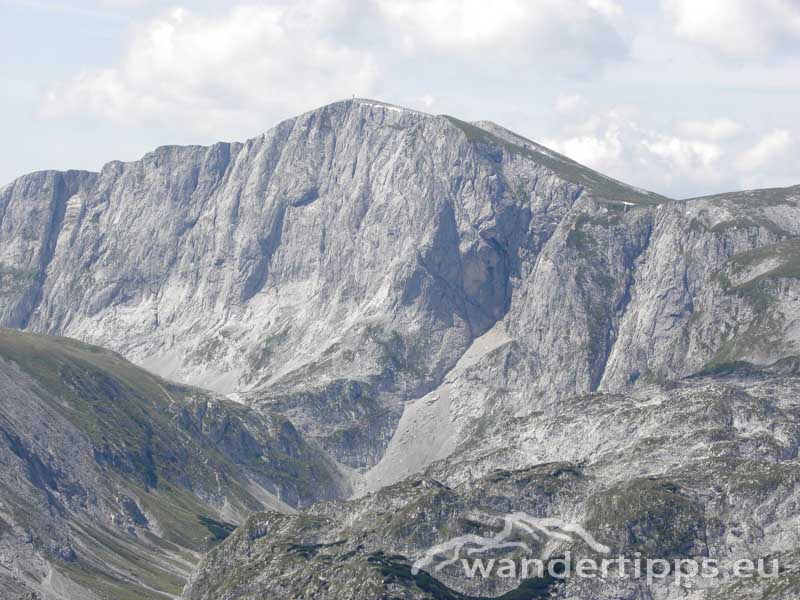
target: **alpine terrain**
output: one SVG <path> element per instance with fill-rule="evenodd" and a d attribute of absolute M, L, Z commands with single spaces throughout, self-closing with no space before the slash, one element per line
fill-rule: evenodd
<path fill-rule="evenodd" d="M 800 584 L 800 186 L 677 200 L 623 184 L 490 122 L 468 122 L 355 98 L 303 113 L 246 142 L 158 149 L 133 163 L 110 162 L 99 172 L 34 172 L 0 188 L 0 472 L 0 599 L 328 600 L 529 598 L 659 600 L 795 599 Z M 523 548 L 544 561 L 619 556 L 720 563 L 715 577 L 645 577 L 465 576 L 456 560 L 440 569 L 424 561 L 446 559 L 454 539 L 511 541 L 495 558 L 519 558 Z M 596 544 L 508 519 L 522 515 L 588 532 Z M 736 578 L 732 569 L 739 560 L 779 562 L 779 572 Z"/>

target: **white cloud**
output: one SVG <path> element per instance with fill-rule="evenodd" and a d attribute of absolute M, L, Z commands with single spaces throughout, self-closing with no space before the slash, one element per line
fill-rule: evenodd
<path fill-rule="evenodd" d="M 348 97 L 352 94 L 370 95 L 377 77 L 376 63 L 369 51 L 352 47 L 334 38 L 329 31 L 348 18 L 348 5 L 331 0 L 315 0 L 298 5 L 287 1 L 263 5 L 239 6 L 220 16 L 201 16 L 183 9 L 174 9 L 153 19 L 136 31 L 121 63 L 105 69 L 88 71 L 53 86 L 45 97 L 44 112 L 47 116 L 87 113 L 120 120 L 178 121 L 191 128 L 212 129 L 233 120 L 262 120 L 257 131 L 272 125 L 277 116 L 287 116 L 336 98 Z"/>
<path fill-rule="evenodd" d="M 737 162 L 740 169 L 745 172 L 750 173 L 756 172 L 770 166 L 770 163 L 777 161 L 783 163 L 782 159 L 788 154 L 793 144 L 792 136 L 787 130 L 777 130 L 766 134 L 759 139 L 757 143 L 742 154 Z"/>
<path fill-rule="evenodd" d="M 562 113 L 571 113 L 584 106 L 586 103 L 585 99 L 579 94 L 560 94 L 556 99 L 555 107 L 557 112 Z"/>
<path fill-rule="evenodd" d="M 800 3 L 794 0 L 664 0 L 665 9 L 672 20 L 674 33 L 689 41 L 709 48 L 721 54 L 735 58 L 762 58 L 785 42 L 797 44 L 800 40 Z"/>
<path fill-rule="evenodd" d="M 707 121 L 686 121 L 678 124 L 678 129 L 681 134 L 687 137 L 715 141 L 727 140 L 735 137 L 741 134 L 743 130 L 742 126 L 738 123 L 728 118 L 718 118 Z"/>
<path fill-rule="evenodd" d="M 613 0 L 587 0 L 587 5 L 593 10 L 608 17 L 619 17 L 624 13 L 621 5 Z"/>
<path fill-rule="evenodd" d="M 590 119 L 592 132 L 549 140 L 546 144 L 579 162 L 618 179 L 662 193 L 683 196 L 692 185 L 717 183 L 721 180 L 720 161 L 724 150 L 716 143 L 700 140 L 685 139 L 669 132 L 663 132 L 641 126 L 623 112 L 611 111 Z"/>
<path fill-rule="evenodd" d="M 614 0 L 500 0 L 490 5 L 481 0 L 378 0 L 366 5 L 356 0 L 274 0 L 268 3 L 236 5 L 225 13 L 214 15 L 181 8 L 157 14 L 133 29 L 120 62 L 103 68 L 87 70 L 49 86 L 41 109 L 45 117 L 84 115 L 126 123 L 169 124 L 173 129 L 218 138 L 261 132 L 279 119 L 343 97 L 377 95 L 391 84 L 384 72 L 398 65 L 398 42 L 413 52 L 399 54 L 409 70 L 417 49 L 427 52 L 426 62 L 468 61 L 471 66 L 507 70 L 535 62 L 544 68 L 588 70 L 624 50 L 613 23 L 623 12 Z M 428 109 L 433 105 L 435 94 L 419 91 L 418 95 L 400 94 Z M 117 4 L 140 0 L 93 0 Z"/>
<path fill-rule="evenodd" d="M 725 118 L 680 123 L 673 127 L 661 128 L 642 125 L 640 119 L 647 115 L 630 108 L 619 108 L 612 110 L 595 112 L 582 121 L 562 123 L 560 133 L 543 143 L 548 146 L 594 169 L 624 181 L 675 197 L 697 196 L 697 190 L 741 189 L 756 187 L 767 187 L 797 183 L 794 167 L 800 159 L 798 147 L 789 131 L 781 129 L 758 136 L 751 135 L 738 123 Z"/>
<path fill-rule="evenodd" d="M 352 94 L 371 96 L 433 112 L 452 114 L 471 120 L 491 119 L 550 145 L 580 161 L 620 179 L 670 195 L 685 196 L 725 189 L 796 182 L 800 132 L 795 126 L 800 50 L 800 0 L 661 0 L 664 11 L 645 9 L 630 0 L 371 0 L 241 0 L 229 6 L 204 0 L 185 0 L 188 9 L 164 11 L 156 0 L 79 0 L 68 5 L 89 15 L 112 15 L 135 22 L 120 50 L 111 41 L 96 47 L 84 38 L 77 47 L 93 48 L 92 60 L 118 53 L 119 60 L 81 71 L 58 62 L 60 52 L 68 55 L 75 40 L 53 37 L 48 57 L 54 72 L 75 74 L 56 83 L 27 78 L 31 70 L 23 58 L 17 61 L 19 85 L 5 99 L 6 115 L 20 114 L 8 100 L 27 90 L 26 103 L 34 102 L 39 89 L 49 89 L 41 110 L 53 119 L 16 125 L 9 116 L 3 124 L 49 136 L 49 128 L 78 127 L 97 140 L 97 151 L 78 163 L 90 169 L 119 153 L 119 137 L 139 140 L 126 159 L 162 143 L 205 143 L 223 139 L 242 139 L 268 129 L 280 119 Z M 64 151 L 57 162 L 42 152 L 38 143 L 25 164 L 8 156 L 8 177 L 33 168 L 73 165 L 79 153 Z M 54 0 L 10 0 L 44 19 L 67 9 Z M 86 20 L 88 32 L 93 21 L 119 31 L 105 19 Z M 87 51 L 72 63 L 86 64 Z M 634 101 L 642 110 L 621 106 Z M 700 52 L 698 44 L 714 51 Z"/>
<path fill-rule="evenodd" d="M 563 140 L 556 140 L 548 141 L 547 144 L 560 152 L 576 161 L 601 171 L 606 170 L 612 170 L 618 166 L 623 157 L 623 145 L 618 127 L 610 127 L 597 135 L 584 135 L 567 138 Z"/>
<path fill-rule="evenodd" d="M 624 52 L 624 45 L 612 21 L 623 12 L 621 7 L 611 0 L 499 0 L 490 3 L 483 0 L 378 0 L 379 11 L 392 26 L 392 32 L 406 50 L 445 53 L 491 63 L 495 69 L 533 63 L 553 67 L 587 70 L 607 60 L 620 57 Z"/>
<path fill-rule="evenodd" d="M 429 109 L 435 104 L 436 100 L 433 96 L 429 94 L 425 94 L 419 99 L 422 104 L 428 109 Z"/>
<path fill-rule="evenodd" d="M 653 134 L 650 139 L 644 139 L 641 143 L 642 147 L 655 157 L 660 158 L 665 163 L 686 176 L 696 179 L 715 178 L 714 170 L 715 165 L 722 155 L 722 150 L 718 145 L 710 142 L 683 139 L 679 137 L 667 135 Z"/>

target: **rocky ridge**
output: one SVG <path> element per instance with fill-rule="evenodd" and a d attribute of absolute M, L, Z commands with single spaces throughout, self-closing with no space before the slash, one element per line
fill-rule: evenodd
<path fill-rule="evenodd" d="M 114 353 L 71 340 L 43 337 L 0 329 L 0 579 L 0 598 L 18 598 L 14 589 L 29 591 L 34 598 L 135 598 L 162 599 L 178 596 L 189 573 L 201 554 L 223 539 L 252 512 L 267 508 L 288 512 L 320 499 L 347 496 L 347 484 L 334 464 L 305 442 L 293 426 L 280 415 L 257 412 L 208 392 L 166 382 L 130 364 Z"/>
<path fill-rule="evenodd" d="M 318 503 L 301 514 L 288 516 L 266 513 L 253 516 L 230 539 L 207 555 L 186 586 L 185 600 L 247 600 L 264 597 L 371 600 L 377 598 L 461 600 L 487 598 L 565 598 L 585 600 L 658 598 L 695 600 L 771 598 L 790 600 L 800 588 L 800 572 L 797 504 L 800 492 L 798 375 L 795 367 L 786 375 L 784 364 L 770 370 L 746 369 L 666 384 L 652 384 L 622 395 L 599 393 L 574 397 L 524 418 L 509 417 L 475 431 L 453 454 L 413 476 L 349 502 Z M 721 567 L 717 578 L 657 579 L 539 579 L 466 578 L 460 569 L 414 573 L 412 566 L 432 548 L 463 535 L 497 536 L 506 516 L 520 512 L 538 519 L 554 518 L 580 525 L 610 548 L 611 555 L 694 561 L 714 558 Z M 769 561 L 779 557 L 780 577 L 732 578 L 732 564 L 741 559 Z M 549 549 L 557 558 L 569 549 L 573 559 L 602 557 L 581 541 L 569 540 Z M 541 551 L 548 540 L 521 536 Z"/>

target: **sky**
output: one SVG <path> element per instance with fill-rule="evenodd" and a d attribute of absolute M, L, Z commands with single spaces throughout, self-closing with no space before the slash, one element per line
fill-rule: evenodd
<path fill-rule="evenodd" d="M 679 199 L 740 189 L 800 184 L 800 0 L 349 0 L 189 1 L 179 4 L 147 0 L 0 0 L 0 131 L 5 139 L 0 150 L 0 186 L 25 173 L 46 168 L 99 170 L 109 160 L 135 160 L 159 145 L 239 141 L 258 136 L 281 120 L 353 95 L 468 120 L 491 120 L 620 180 Z"/>

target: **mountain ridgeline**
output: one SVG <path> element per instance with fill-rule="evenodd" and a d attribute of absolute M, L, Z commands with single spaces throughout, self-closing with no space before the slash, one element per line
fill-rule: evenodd
<path fill-rule="evenodd" d="M 635 524 L 650 550 L 763 556 L 772 548 L 791 554 L 799 545 L 784 526 L 765 534 L 796 498 L 795 475 L 799 435 L 795 391 L 800 338 L 800 186 L 675 200 L 620 183 L 490 122 L 468 123 L 368 100 L 337 102 L 286 121 L 246 143 L 160 148 L 135 163 L 110 162 L 99 173 L 45 171 L 24 176 L 0 189 L 0 326 L 27 332 L 0 334 L 0 375 L 6 374 L 0 450 L 17 475 L 3 492 L 0 533 L 34 571 L 0 576 L 57 598 L 83 597 L 49 583 L 48 570 L 105 598 L 109 591 L 87 585 L 86 573 L 98 569 L 107 585 L 139 586 L 130 598 L 172 596 L 216 533 L 260 509 L 282 511 L 257 516 L 209 554 L 186 588 L 186 598 L 222 600 L 269 597 L 371 600 L 375 586 L 404 598 L 466 598 L 461 593 L 407 576 L 407 563 L 459 523 L 454 509 L 554 511 L 614 532 Z M 172 580 L 143 579 L 88 555 L 86 535 L 108 535 L 121 530 L 146 564 L 169 543 L 189 553 Z M 752 524 L 763 537 L 724 545 L 747 513 L 730 509 L 701 541 L 712 486 L 724 486 L 750 509 L 770 505 Z M 339 561 L 351 578 L 330 575 L 330 585 L 287 575 L 301 572 L 308 561 Z M 641 523 L 650 501 L 677 508 L 680 531 Z M 172 518 L 189 518 L 196 540 L 171 535 Z M 16 416 L 30 410 L 30 422 L 53 423 L 51 432 L 32 433 Z M 177 517 L 158 498 L 176 493 L 186 505 Z M 52 452 L 67 443 L 77 456 L 63 465 Z M 647 591 L 619 587 L 616 596 L 638 600 Z M 404 513 L 405 525 L 386 516 L 384 504 Z M 594 589 L 569 588 L 576 598 L 598 598 Z M 421 509 L 437 525 L 415 530 Z M 623 504 L 619 516 L 603 512 L 602 502 Z M 108 550 L 122 564 L 131 559 L 122 547 Z"/>

